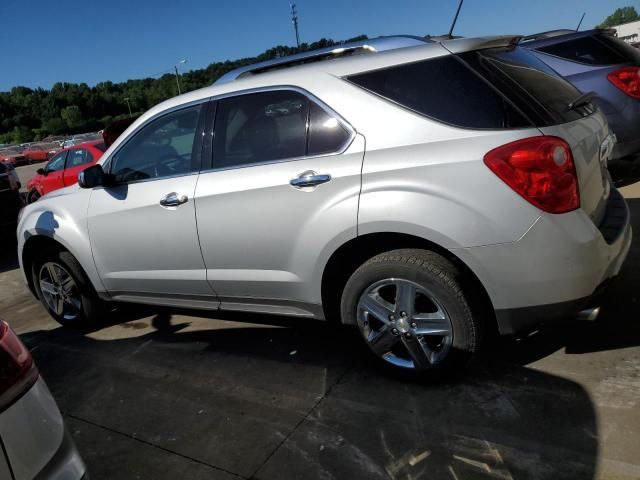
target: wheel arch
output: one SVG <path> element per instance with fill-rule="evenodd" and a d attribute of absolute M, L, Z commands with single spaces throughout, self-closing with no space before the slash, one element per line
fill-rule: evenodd
<path fill-rule="evenodd" d="M 329 258 L 323 272 L 321 284 L 321 295 L 325 318 L 334 321 L 340 321 L 340 306 L 341 294 L 348 279 L 355 270 L 368 259 L 383 252 L 396 249 L 415 248 L 432 251 L 451 261 L 461 271 L 461 280 L 466 291 L 470 294 L 472 302 L 480 314 L 490 315 L 492 324 L 495 325 L 495 317 L 493 305 L 489 295 L 483 284 L 473 270 L 449 250 L 429 240 L 409 234 L 390 232 L 378 232 L 358 236 L 341 245 Z"/>

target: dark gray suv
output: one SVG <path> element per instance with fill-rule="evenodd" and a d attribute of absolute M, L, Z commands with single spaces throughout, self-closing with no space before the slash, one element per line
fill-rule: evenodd
<path fill-rule="evenodd" d="M 523 39 L 520 44 L 529 49 L 540 59 L 584 93 L 594 92 L 592 102 L 598 105 L 607 118 L 611 129 L 617 136 L 617 142 L 610 160 L 620 159 L 640 153 L 640 51 L 616 38 L 614 30 L 595 29 L 587 31 L 560 30 L 533 35 Z"/>

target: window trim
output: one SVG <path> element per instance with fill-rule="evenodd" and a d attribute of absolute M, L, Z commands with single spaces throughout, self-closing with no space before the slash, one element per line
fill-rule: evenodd
<path fill-rule="evenodd" d="M 209 137 L 204 141 L 205 145 L 202 150 L 202 160 L 200 173 L 205 173 L 238 169 L 310 159 L 341 155 L 351 146 L 357 134 L 355 128 L 341 115 L 317 97 L 303 88 L 292 85 L 275 85 L 241 90 L 218 95 L 210 99 L 211 106 L 209 110 L 210 115 L 207 115 L 207 125 L 205 129 Z M 298 93 L 306 97 L 310 102 L 314 102 L 327 113 L 337 119 L 340 124 L 347 132 L 349 136 L 340 149 L 334 152 L 317 155 L 308 155 L 258 162 L 227 167 L 215 167 L 213 140 L 215 136 L 215 124 L 218 102 L 221 100 L 259 93 L 267 93 L 277 91 L 290 91 Z"/>
<path fill-rule="evenodd" d="M 205 134 L 205 119 L 210 108 L 211 96 L 171 107 L 156 114 L 149 118 L 135 129 L 101 164 L 102 167 L 106 174 L 111 174 L 112 163 L 114 158 L 131 140 L 136 135 L 143 129 L 153 122 L 163 117 L 179 111 L 198 106 L 200 107 L 194 139 L 194 144 L 192 148 L 196 154 L 196 159 L 192 158 L 192 164 L 190 172 L 160 177 L 135 180 L 117 183 L 116 185 L 128 185 L 146 182 L 156 181 L 193 175 L 198 175 L 202 167 L 202 162 L 203 138 Z"/>

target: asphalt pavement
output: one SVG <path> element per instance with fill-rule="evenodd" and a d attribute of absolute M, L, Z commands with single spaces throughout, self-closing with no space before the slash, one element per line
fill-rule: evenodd
<path fill-rule="evenodd" d="M 640 479 L 640 239 L 636 238 L 620 278 L 606 296 L 600 318 L 592 323 L 571 322 L 542 330 L 526 338 L 496 340 L 489 345 L 480 364 L 455 382 L 435 384 L 409 382 L 388 376 L 370 365 L 352 331 L 313 321 L 248 314 L 231 315 L 152 308 L 124 308 L 115 313 L 109 325 L 93 331 L 59 327 L 24 287 L 13 250 L 5 250 L 0 262 L 0 315 L 8 321 L 30 348 L 42 374 L 58 402 L 69 429 L 90 470 L 91 479 L 405 479 Z M 640 177 L 631 167 L 620 184 L 630 204 L 635 232 L 640 230 Z"/>

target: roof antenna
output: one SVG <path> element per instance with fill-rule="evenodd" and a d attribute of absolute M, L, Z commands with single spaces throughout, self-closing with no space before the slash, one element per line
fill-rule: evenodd
<path fill-rule="evenodd" d="M 450 28 L 448 35 L 449 38 L 453 38 L 453 31 L 457 21 L 462 5 L 464 0 L 460 0 L 458 6 L 456 13 Z"/>
<path fill-rule="evenodd" d="M 585 17 L 586 13 L 585 11 L 582 15 L 582 16 L 576 29 L 576 31 L 579 31 L 581 25 Z"/>

